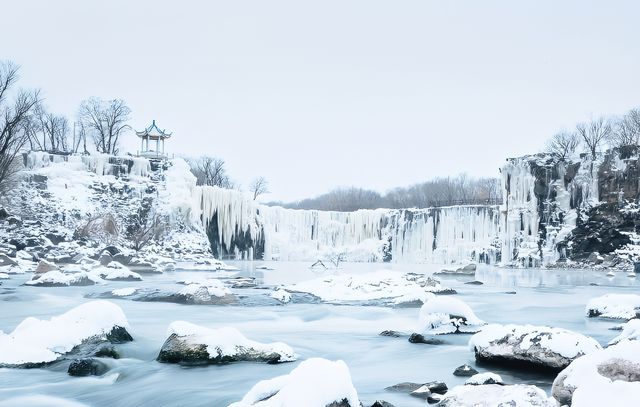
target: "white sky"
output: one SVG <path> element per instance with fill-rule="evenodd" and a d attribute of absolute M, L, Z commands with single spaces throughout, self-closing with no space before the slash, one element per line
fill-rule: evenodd
<path fill-rule="evenodd" d="M 22 66 L 22 86 L 41 87 L 51 110 L 74 117 L 80 101 L 90 96 L 124 99 L 133 110 L 132 125 L 139 130 L 155 119 L 175 135 L 167 145 L 169 152 L 213 155 L 225 159 L 233 179 L 246 186 L 255 175 L 267 176 L 272 193 L 266 199 L 294 200 L 317 195 L 337 186 L 361 186 L 381 191 L 447 174 L 495 175 L 505 158 L 539 151 L 547 138 L 555 131 L 598 114 L 619 114 L 640 103 L 640 1 L 349 1 L 345 0 L 301 1 L 59 1 L 3 0 L 0 9 L 0 59 L 11 59 Z M 126 145 L 134 152 L 138 147 L 136 137 L 129 133 Z"/>

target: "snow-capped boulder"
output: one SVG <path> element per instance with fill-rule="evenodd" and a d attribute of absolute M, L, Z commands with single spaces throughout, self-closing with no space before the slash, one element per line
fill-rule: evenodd
<path fill-rule="evenodd" d="M 0 253 L 0 267 L 11 266 L 16 266 L 19 264 L 18 263 L 6 255 L 2 253 Z"/>
<path fill-rule="evenodd" d="M 287 303 L 291 301 L 291 294 L 284 289 L 280 288 L 276 288 L 275 290 L 271 292 L 270 297 L 273 298 L 282 303 Z"/>
<path fill-rule="evenodd" d="M 604 294 L 606 295 L 591 299 L 586 306 L 586 313 L 588 317 L 600 317 L 616 319 L 630 319 L 640 317 L 640 295 L 632 294 Z"/>
<path fill-rule="evenodd" d="M 558 407 L 557 403 L 552 397 L 548 397 L 546 393 L 541 389 L 535 386 L 529 385 L 510 385 L 506 386 L 495 384 L 486 384 L 488 385 L 461 386 L 457 386 L 447 393 L 438 405 L 440 407 L 487 407 L 491 406 L 510 407 Z"/>
<path fill-rule="evenodd" d="M 425 333 L 432 334 L 467 333 L 471 333 L 478 332 L 486 323 L 477 317 L 470 307 L 460 299 L 448 297 L 434 297 L 426 301 L 420 310 L 419 317 L 419 323 L 421 328 Z"/>
<path fill-rule="evenodd" d="M 171 297 L 177 302 L 188 304 L 199 304 L 220 305 L 232 303 L 236 301 L 236 297 L 232 293 L 230 289 L 226 287 L 222 281 L 215 279 L 209 279 L 198 282 L 191 282 Z"/>
<path fill-rule="evenodd" d="M 188 365 L 209 364 L 221 364 L 242 361 L 276 363 L 294 361 L 297 356 L 289 346 L 283 343 L 262 344 L 248 339 L 235 328 L 229 327 L 214 329 L 203 327 L 185 321 L 176 321 L 169 326 L 167 339 L 163 345 L 157 358 L 160 362 L 184 364 Z"/>
<path fill-rule="evenodd" d="M 132 271 L 128 268 L 120 263 L 114 261 L 110 261 L 106 267 L 100 267 L 95 270 L 100 276 L 106 280 L 117 281 L 141 281 L 142 279 L 140 275 Z"/>
<path fill-rule="evenodd" d="M 495 384 L 499 384 L 503 385 L 504 383 L 500 375 L 490 372 L 486 372 L 482 373 L 478 373 L 472 376 L 464 382 L 465 385 L 482 385 Z"/>
<path fill-rule="evenodd" d="M 601 349 L 600 343 L 589 337 L 565 329 L 526 325 L 499 325 L 495 324 L 484 327 L 482 331 L 472 336 L 469 342 L 469 346 L 475 353 L 476 360 L 515 367 L 530 368 L 537 368 L 545 370 L 560 371 L 570 364 L 573 360 L 581 356 Z"/>
<path fill-rule="evenodd" d="M 0 331 L 0 367 L 34 367 L 58 360 L 64 355 L 82 345 L 95 345 L 105 342 L 119 343 L 133 340 L 127 330 L 129 326 L 126 318 L 121 308 L 111 302 L 99 300 L 82 304 L 59 316 L 55 316 L 48 320 L 42 320 L 32 317 L 27 318 L 18 325 L 12 332 L 7 334 Z"/>
<path fill-rule="evenodd" d="M 640 319 L 633 319 L 624 324 L 622 328 L 622 332 L 616 337 L 609 342 L 609 345 L 613 345 L 618 343 L 624 340 L 640 340 Z"/>
<path fill-rule="evenodd" d="M 111 291 L 111 295 L 118 297 L 125 297 L 130 296 L 136 293 L 137 289 L 138 288 L 130 287 L 124 287 L 126 288 L 115 289 Z"/>
<path fill-rule="evenodd" d="M 298 407 L 302 406 L 309 407 L 357 407 L 361 405 L 357 392 L 352 383 L 349 369 L 343 361 L 331 361 L 319 358 L 313 358 L 304 361 L 287 375 L 280 376 L 259 382 L 251 388 L 241 401 L 232 404 L 228 407 Z"/>
<path fill-rule="evenodd" d="M 628 406 L 637 405 L 640 392 L 640 341 L 623 340 L 617 344 L 581 357 L 575 360 L 566 368 L 560 372 L 554 381 L 552 389 L 553 396 L 563 405 L 582 406 L 602 405 L 611 406 Z"/>
<path fill-rule="evenodd" d="M 72 273 L 66 274 L 56 270 L 40 274 L 34 274 L 32 280 L 27 281 L 23 284 L 31 286 L 50 287 L 77 286 L 84 286 L 93 285 L 101 282 L 101 279 L 97 276 L 93 274 L 85 272 Z"/>
<path fill-rule="evenodd" d="M 307 293 L 317 297 L 323 301 L 331 303 L 339 302 L 380 302 L 396 304 L 396 300 L 401 298 L 403 302 L 416 299 L 422 301 L 429 298 L 435 293 L 455 293 L 455 291 L 445 288 L 436 280 L 430 277 L 411 273 L 405 274 L 395 271 L 385 270 L 375 272 L 360 274 L 332 275 L 318 278 L 284 287 L 287 291 Z"/>

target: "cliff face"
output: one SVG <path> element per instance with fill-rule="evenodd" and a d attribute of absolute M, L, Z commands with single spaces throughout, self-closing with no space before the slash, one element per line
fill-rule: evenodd
<path fill-rule="evenodd" d="M 609 150 L 596 160 L 584 157 L 563 161 L 559 161 L 547 155 L 541 154 L 508 160 L 502 171 L 505 201 L 502 210 L 503 263 L 524 266 L 539 266 L 565 262 L 569 260 L 585 261 L 593 254 L 615 254 L 618 260 L 635 260 L 629 254 L 633 251 L 636 217 L 635 204 L 640 196 L 640 165 L 637 147 Z"/>

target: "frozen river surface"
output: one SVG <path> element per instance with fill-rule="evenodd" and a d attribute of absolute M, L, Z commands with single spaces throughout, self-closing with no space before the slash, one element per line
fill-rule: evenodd
<path fill-rule="evenodd" d="M 134 342 L 118 346 L 124 357 L 114 361 L 115 367 L 103 377 L 70 377 L 66 372 L 68 362 L 40 369 L 0 369 L 0 401 L 19 396 L 44 395 L 59 397 L 94 406 L 224 406 L 240 399 L 256 382 L 287 373 L 300 362 L 275 365 L 240 363 L 221 366 L 189 367 L 159 363 L 155 360 L 166 337 L 167 327 L 172 321 L 183 320 L 210 327 L 234 326 L 250 338 L 262 342 L 282 341 L 290 345 L 300 356 L 300 360 L 312 357 L 344 360 L 350 369 L 353 382 L 364 405 L 368 406 L 380 398 L 399 406 L 425 406 L 424 401 L 403 394 L 384 391 L 386 387 L 402 382 L 444 381 L 450 388 L 465 381 L 451 374 L 456 367 L 465 363 L 475 365 L 474 357 L 467 345 L 469 335 L 445 335 L 445 345 L 422 345 L 409 343 L 407 339 L 378 336 L 382 330 L 412 331 L 418 320 L 418 308 L 316 304 L 259 305 L 253 306 L 205 306 L 113 299 L 124 311 L 129 321 Z M 617 322 L 585 318 L 585 305 L 589 299 L 607 293 L 638 293 L 640 283 L 620 272 L 616 277 L 606 277 L 603 271 L 570 270 L 503 269 L 480 266 L 475 277 L 439 276 L 443 284 L 458 291 L 457 297 L 468 303 L 479 317 L 487 322 L 546 325 L 573 330 L 592 337 L 604 344 L 618 334 L 610 329 Z M 26 317 L 50 318 L 90 299 L 85 296 L 125 287 L 143 287 L 178 290 L 177 281 L 190 278 L 217 277 L 217 272 L 178 270 L 164 275 L 143 276 L 143 282 L 111 282 L 106 286 L 44 288 L 21 286 L 32 274 L 13 275 L 0 286 L 0 330 L 10 332 Z M 265 263 L 234 263 L 241 269 L 240 275 L 256 277 L 260 283 L 268 286 L 293 283 L 332 274 L 361 273 L 385 268 L 406 272 L 426 273 L 434 271 L 433 266 L 418 265 L 344 264 L 337 270 L 311 271 L 308 263 L 268 263 L 273 270 L 255 269 Z M 491 370 L 500 374 L 506 383 L 530 383 L 549 391 L 553 376 L 503 370 L 494 367 L 476 366 L 479 371 Z M 483 281 L 483 286 L 463 284 L 472 279 Z M 241 295 L 257 289 L 233 290 Z"/>

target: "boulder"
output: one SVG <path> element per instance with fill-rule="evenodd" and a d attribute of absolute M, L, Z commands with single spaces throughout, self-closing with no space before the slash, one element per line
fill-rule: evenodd
<path fill-rule="evenodd" d="M 331 361 L 319 358 L 312 358 L 302 362 L 287 375 L 277 377 L 259 382 L 238 402 L 232 404 L 228 407 L 247 407 L 264 405 L 267 397 L 267 404 L 273 406 L 297 406 L 357 407 L 361 405 L 357 392 L 352 383 L 349 369 L 343 361 Z"/>
<path fill-rule="evenodd" d="M 9 266 L 16 266 L 19 264 L 18 263 L 11 259 L 11 258 L 4 254 L 0 254 L 0 267 Z"/>
<path fill-rule="evenodd" d="M 426 399 L 428 395 L 427 396 L 427 392 L 432 393 L 445 394 L 448 389 L 447 385 L 443 382 L 435 381 L 424 383 L 405 382 L 401 383 L 385 388 L 386 391 L 400 392 L 409 394 Z"/>
<path fill-rule="evenodd" d="M 60 269 L 53 263 L 43 259 L 44 260 L 40 260 L 40 261 L 34 272 L 38 274 L 43 273 L 45 273 L 56 270 Z"/>
<path fill-rule="evenodd" d="M 504 385 L 502 378 L 498 375 L 494 373 L 490 372 L 483 373 L 479 373 L 472 376 L 465 381 L 465 385 L 480 385 L 495 384 Z"/>
<path fill-rule="evenodd" d="M 264 344 L 249 340 L 234 328 L 228 327 L 213 329 L 202 327 L 183 321 L 178 321 L 171 324 L 168 331 L 168 337 L 163 345 L 157 358 L 158 361 L 168 363 L 177 363 L 187 365 L 220 364 L 243 361 L 273 363 L 287 362 L 296 360 L 296 355 L 288 345 L 281 343 Z"/>
<path fill-rule="evenodd" d="M 373 407 L 394 407 L 394 405 L 385 401 L 381 400 L 377 400 L 370 406 Z"/>
<path fill-rule="evenodd" d="M 69 274 L 65 274 L 57 270 L 53 270 L 42 274 L 34 274 L 33 279 L 23 283 L 29 286 L 52 287 L 77 286 L 86 286 L 93 285 L 101 281 L 99 277 L 83 272 Z"/>
<path fill-rule="evenodd" d="M 50 240 L 53 245 L 57 245 L 65 241 L 66 239 L 64 235 L 53 233 L 49 233 L 45 234 L 45 237 Z"/>
<path fill-rule="evenodd" d="M 447 342 L 443 340 L 436 338 L 430 337 L 426 337 L 421 334 L 413 333 L 409 336 L 408 341 L 411 343 L 426 344 L 435 345 L 439 345 L 446 344 Z"/>
<path fill-rule="evenodd" d="M 68 374 L 72 376 L 100 376 L 108 371 L 108 366 L 103 362 L 99 360 L 92 358 L 84 358 L 75 360 L 70 364 L 68 370 Z"/>
<path fill-rule="evenodd" d="M 457 298 L 449 297 L 434 297 L 426 301 L 427 302 L 420 308 L 419 320 L 420 325 L 425 333 L 432 334 L 467 333 L 473 333 L 479 331 L 481 327 L 485 322 L 479 319 L 467 304 Z"/>
<path fill-rule="evenodd" d="M 609 342 L 609 345 L 614 345 L 624 340 L 640 340 L 640 319 L 632 319 L 625 324 L 621 327 L 622 332 L 616 337 Z"/>
<path fill-rule="evenodd" d="M 121 253 L 121 251 L 118 247 L 111 245 L 109 246 L 108 246 L 103 249 L 103 254 L 105 251 L 109 253 L 112 257 L 120 253 Z"/>
<path fill-rule="evenodd" d="M 478 371 L 469 365 L 465 364 L 456 368 L 453 373 L 454 376 L 463 377 L 471 377 L 479 373 L 478 372 Z"/>
<path fill-rule="evenodd" d="M 586 355 L 575 360 L 567 367 L 559 373 L 553 383 L 552 394 L 558 402 L 563 405 L 588 406 L 592 405 L 615 406 L 629 406 L 636 405 L 640 394 L 640 341 L 623 340 L 617 344 Z"/>
<path fill-rule="evenodd" d="M 107 358 L 118 359 L 120 358 L 120 354 L 116 349 L 114 346 L 102 346 L 93 354 L 94 356 L 99 357 Z M 113 337 L 111 338 L 118 339 L 122 339 L 125 337 L 123 336 L 119 338 L 111 336 Z"/>
<path fill-rule="evenodd" d="M 105 251 L 99 256 L 98 260 L 99 262 L 102 266 L 106 266 L 113 261 L 113 259 L 109 252 Z"/>
<path fill-rule="evenodd" d="M 625 319 L 627 320 L 640 317 L 640 295 L 632 294 L 604 294 L 606 295 L 591 299 L 586 306 L 586 315 L 589 317 L 599 317 L 615 319 Z"/>
<path fill-rule="evenodd" d="M 495 384 L 471 386 L 466 385 L 462 386 L 457 386 L 445 395 L 437 406 L 442 407 L 476 407 L 480 406 L 521 407 L 529 407 L 533 406 L 542 407 L 557 407 L 556 401 L 552 398 L 547 396 L 543 390 L 535 386 L 529 385 L 512 385 L 506 386 Z"/>
<path fill-rule="evenodd" d="M 599 343 L 592 338 L 567 330 L 555 328 L 526 325 L 488 325 L 470 339 L 469 346 L 475 353 L 476 361 L 524 369 L 534 369 L 550 371 L 560 371 L 570 364 L 573 360 L 581 356 L 601 349 Z"/>

